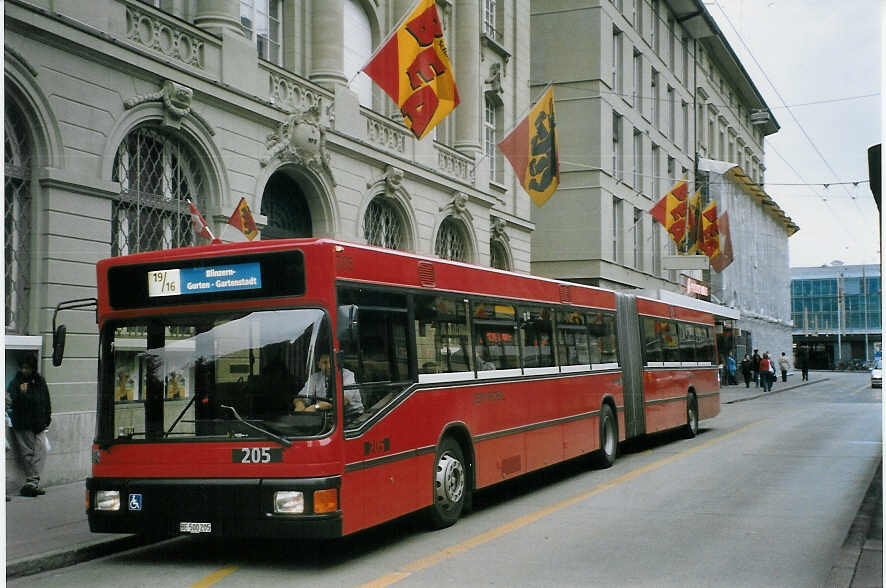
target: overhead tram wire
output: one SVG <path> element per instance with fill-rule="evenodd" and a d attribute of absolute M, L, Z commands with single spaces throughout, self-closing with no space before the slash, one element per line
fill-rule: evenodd
<path fill-rule="evenodd" d="M 815 151 L 836 179 L 840 177 L 833 168 L 814 142 L 791 109 L 755 56 L 732 21 L 725 9 L 720 4 L 718 0 L 713 0 L 715 5 L 719 8 L 722 13 L 749 55 L 772 88 L 776 95 L 785 107 L 797 126 L 801 131 Z M 846 189 L 847 193 L 855 204 L 856 208 L 860 214 L 864 214 L 858 205 L 856 198 Z"/>

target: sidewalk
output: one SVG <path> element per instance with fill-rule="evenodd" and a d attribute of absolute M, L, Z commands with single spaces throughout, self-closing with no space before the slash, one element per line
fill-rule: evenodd
<path fill-rule="evenodd" d="M 89 531 L 85 508 L 85 481 L 63 485 L 47 487 L 45 496 L 33 498 L 10 494 L 11 501 L 5 503 L 6 539 L 6 579 L 25 576 L 78 563 L 134 547 L 145 543 L 141 538 L 134 535 L 94 534 Z"/>
<path fill-rule="evenodd" d="M 788 376 L 788 382 L 782 382 L 780 378 L 773 385 L 771 391 L 765 392 L 761 387 L 755 387 L 753 380 L 750 384 L 750 387 L 746 388 L 742 380 L 738 385 L 721 385 L 721 404 L 731 404 L 755 399 L 764 396 L 775 394 L 828 380 L 829 378 L 821 373 L 814 373 L 810 372 L 810 379 L 805 382 L 801 381 L 799 371 Z"/>

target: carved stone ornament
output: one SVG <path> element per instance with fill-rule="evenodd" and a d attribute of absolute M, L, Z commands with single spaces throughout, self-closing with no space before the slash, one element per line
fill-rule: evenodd
<path fill-rule="evenodd" d="M 491 221 L 491 236 L 493 240 L 497 240 L 505 243 L 509 243 L 509 237 L 506 231 L 506 222 L 502 219 L 495 217 L 493 217 Z"/>
<path fill-rule="evenodd" d="M 489 68 L 489 76 L 485 80 L 485 92 L 487 96 L 492 95 L 499 98 L 503 95 L 502 80 L 502 64 L 499 62 L 493 62 Z"/>
<path fill-rule="evenodd" d="M 146 102 L 162 102 L 164 106 L 164 119 L 163 124 L 176 129 L 180 128 L 182 119 L 189 115 L 197 119 L 209 130 L 210 134 L 214 135 L 215 131 L 202 116 L 191 108 L 191 104 L 193 96 L 193 89 L 169 80 L 166 80 L 159 91 L 130 98 L 124 101 L 124 107 L 128 110 Z"/>
<path fill-rule="evenodd" d="M 325 173 L 332 176 L 326 144 L 326 131 L 320 120 L 320 108 L 316 104 L 303 109 L 294 111 L 280 124 L 276 132 L 268 136 L 266 143 L 266 155 L 260 159 L 260 163 L 264 168 L 273 158 L 278 158 L 282 161 L 298 164 L 318 172 Z"/>
<path fill-rule="evenodd" d="M 385 183 L 385 194 L 392 198 L 398 191 L 402 190 L 402 184 L 404 173 L 401 169 L 391 166 L 387 166 L 384 173 Z"/>
<path fill-rule="evenodd" d="M 368 180 L 366 185 L 370 192 L 383 195 L 384 197 L 406 201 L 410 201 L 410 196 L 403 186 L 404 171 L 402 169 L 388 165 L 380 178 L 373 180 Z"/>
<path fill-rule="evenodd" d="M 452 197 L 449 203 L 440 207 L 439 211 L 448 211 L 450 215 L 463 218 L 470 223 L 472 220 L 472 216 L 468 208 L 468 203 L 469 199 L 468 195 L 462 192 L 455 192 Z"/>

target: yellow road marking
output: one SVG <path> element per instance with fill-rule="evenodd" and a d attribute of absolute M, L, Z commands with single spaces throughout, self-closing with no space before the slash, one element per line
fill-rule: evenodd
<path fill-rule="evenodd" d="M 190 588 L 207 588 L 213 585 L 232 573 L 237 570 L 239 566 L 227 566 L 229 567 L 222 568 L 212 573 L 201 580 L 193 584 Z"/>
<path fill-rule="evenodd" d="M 414 561 L 393 572 L 362 585 L 363 588 L 382 588 L 398 582 L 416 572 L 421 571 L 464 552 L 524 527 L 536 521 L 603 492 L 646 473 L 653 471 L 679 459 L 697 452 L 738 434 L 766 420 L 762 419 L 684 451 L 646 465 L 587 491 L 516 519 L 447 548 Z"/>
<path fill-rule="evenodd" d="M 872 388 L 869 383 L 868 383 L 861 386 L 857 389 L 850 393 L 851 396 L 854 396 L 868 390 L 871 390 Z"/>

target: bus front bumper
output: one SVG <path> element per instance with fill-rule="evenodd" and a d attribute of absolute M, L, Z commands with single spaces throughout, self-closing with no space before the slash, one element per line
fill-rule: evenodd
<path fill-rule="evenodd" d="M 170 536 L 182 534 L 208 534 L 213 536 L 234 537 L 332 538 L 342 536 L 342 518 L 339 498 L 340 476 L 321 478 L 265 479 L 144 479 L 86 478 L 88 520 L 91 532 L 148 534 L 158 536 Z M 282 492 L 288 496 L 301 493 L 301 513 L 275 513 L 276 495 Z M 315 504 L 314 497 L 322 495 L 327 498 L 326 505 Z M 335 496 L 334 511 L 327 500 L 330 496 Z"/>

